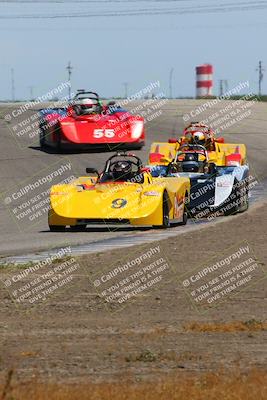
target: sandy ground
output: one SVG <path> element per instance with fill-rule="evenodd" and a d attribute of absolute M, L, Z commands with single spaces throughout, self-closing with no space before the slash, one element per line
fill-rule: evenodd
<path fill-rule="evenodd" d="M 101 271 L 112 270 L 111 266 L 124 256 L 118 250 L 77 259 L 81 269 L 74 274 L 73 282 L 65 290 L 51 295 L 46 302 L 26 310 L 22 307 L 16 308 L 5 290 L 1 288 L 1 325 L 0 329 L 1 347 L 1 378 L 5 376 L 7 370 L 14 369 L 16 378 L 23 379 L 35 377 L 63 382 L 91 381 L 96 382 L 127 378 L 137 381 L 152 379 L 178 371 L 184 373 L 236 369 L 244 371 L 254 368 L 266 369 L 267 364 L 266 301 L 266 266 L 267 258 L 266 241 L 267 203 L 255 205 L 245 214 L 230 217 L 213 226 L 156 244 L 167 257 L 172 269 L 164 278 L 161 284 L 145 291 L 121 305 L 105 302 L 102 296 L 97 293 L 90 279 Z M 221 303 L 214 307 L 196 309 L 181 283 L 185 275 L 194 269 L 201 270 L 203 265 L 211 265 L 239 249 L 241 243 L 247 243 L 264 272 L 253 280 L 253 286 L 245 286 L 243 292 L 235 291 Z M 135 248 L 133 253 L 128 252 L 127 260 L 133 259 L 148 250 L 152 245 Z M 2 272 L 2 278 L 7 274 Z"/>

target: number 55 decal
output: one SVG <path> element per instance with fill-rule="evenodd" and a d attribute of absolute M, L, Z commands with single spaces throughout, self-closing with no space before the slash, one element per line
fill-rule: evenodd
<path fill-rule="evenodd" d="M 93 137 L 99 139 L 104 137 L 109 138 L 111 138 L 115 136 L 115 133 L 113 129 L 95 129 L 93 133 Z"/>

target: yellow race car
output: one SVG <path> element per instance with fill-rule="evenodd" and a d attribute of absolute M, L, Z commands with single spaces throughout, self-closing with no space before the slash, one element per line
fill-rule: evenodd
<path fill-rule="evenodd" d="M 187 220 L 187 211 L 185 205 L 188 201 L 190 196 L 190 178 L 179 177 L 153 178 L 148 168 L 143 167 L 142 162 L 137 156 L 127 153 L 117 153 L 109 158 L 106 163 L 103 172 L 99 173 L 95 168 L 87 168 L 85 172 L 98 176 L 87 176 L 78 178 L 70 183 L 52 186 L 50 193 L 50 199 L 51 207 L 49 212 L 48 221 L 50 231 L 57 232 L 64 231 L 68 225 L 72 231 L 83 231 L 88 224 L 123 224 L 128 223 L 134 226 L 153 226 L 167 228 L 173 223 L 186 224 Z"/>
<path fill-rule="evenodd" d="M 152 143 L 149 156 L 149 165 L 167 165 L 174 159 L 176 154 L 180 147 L 186 144 L 195 145 L 200 145 L 206 148 L 208 155 L 208 162 L 216 164 L 218 166 L 241 166 L 247 164 L 246 146 L 244 144 L 224 143 L 224 139 L 222 137 L 216 138 L 214 131 L 206 125 L 197 122 L 193 122 L 184 129 L 183 136 L 179 139 L 171 139 L 167 142 L 160 142 Z"/>

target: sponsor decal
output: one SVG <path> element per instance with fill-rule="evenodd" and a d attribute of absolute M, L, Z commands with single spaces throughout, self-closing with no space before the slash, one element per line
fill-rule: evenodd
<path fill-rule="evenodd" d="M 118 199 L 116 199 L 112 201 L 112 203 L 111 207 L 114 208 L 122 208 L 126 206 L 127 202 L 127 200 L 120 198 Z"/>

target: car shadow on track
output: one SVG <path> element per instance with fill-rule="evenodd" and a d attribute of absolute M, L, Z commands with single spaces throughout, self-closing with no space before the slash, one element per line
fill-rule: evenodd
<path fill-rule="evenodd" d="M 115 227 L 101 226 L 93 227 L 86 227 L 85 231 L 75 232 L 68 228 L 63 232 L 57 232 L 61 234 L 64 233 L 76 233 L 74 234 L 81 233 L 85 234 L 88 233 L 97 233 L 97 232 L 101 233 L 108 232 L 112 233 L 121 232 L 137 232 L 135 233 L 151 230 L 151 228 L 149 227 L 137 227 L 129 226 L 119 227 L 121 226 Z M 51 233 L 49 229 L 45 230 L 39 231 L 39 233 Z"/>
<path fill-rule="evenodd" d="M 29 149 L 42 152 L 48 154 L 69 154 L 94 153 L 105 153 L 116 152 L 116 149 L 102 148 L 82 149 L 63 149 L 59 151 L 51 147 L 48 147 L 42 148 L 39 146 L 29 146 Z"/>

